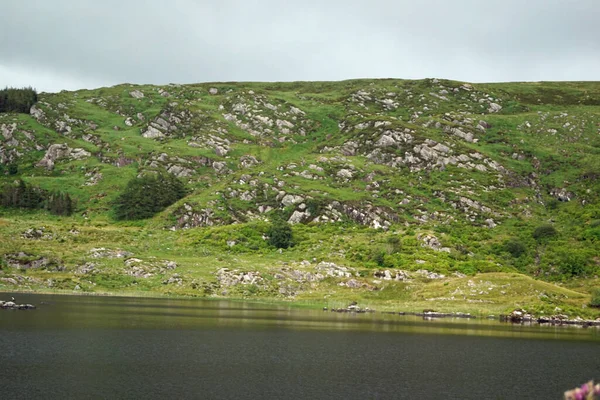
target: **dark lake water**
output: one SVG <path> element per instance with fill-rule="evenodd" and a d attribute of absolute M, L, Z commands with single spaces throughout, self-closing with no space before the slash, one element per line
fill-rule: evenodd
<path fill-rule="evenodd" d="M 353 315 L 233 302 L 215 301 L 14 294 L 19 303 L 27 302 L 39 305 L 37 310 L 25 311 L 0 310 L 0 399 L 178 399 L 182 398 L 217 399 L 561 399 L 564 391 L 591 379 L 600 379 L 600 329 L 562 328 L 512 326 L 488 320 L 428 321 L 414 317 L 373 314 Z M 10 294 L 0 294 L 0 299 L 10 299 Z"/>

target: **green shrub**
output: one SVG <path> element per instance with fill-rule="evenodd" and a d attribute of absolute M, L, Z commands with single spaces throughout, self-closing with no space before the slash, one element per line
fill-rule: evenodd
<path fill-rule="evenodd" d="M 400 239 L 398 236 L 394 235 L 395 236 L 391 236 L 387 237 L 386 244 L 386 253 L 391 255 L 392 254 L 396 254 L 400 252 L 401 250 L 402 244 Z"/>
<path fill-rule="evenodd" d="M 563 253 L 563 254 L 560 258 L 560 271 L 563 275 L 572 276 L 577 276 L 584 275 L 587 271 L 587 264 L 585 256 L 576 252 L 573 250 L 567 253 Z"/>
<path fill-rule="evenodd" d="M 517 239 L 514 239 L 514 238 L 509 240 L 504 243 L 504 250 L 509 253 L 515 258 L 518 258 L 525 253 L 526 253 L 527 249 L 525 245 Z"/>
<path fill-rule="evenodd" d="M 267 232 L 269 239 L 269 244 L 277 248 L 288 248 L 294 246 L 293 236 L 293 232 L 291 227 L 289 223 L 282 219 L 276 218 L 272 223 Z"/>
<path fill-rule="evenodd" d="M 546 224 L 547 225 L 542 225 L 536 228 L 533 233 L 533 238 L 537 240 L 538 241 L 542 241 L 555 237 L 558 233 L 556 229 L 552 225 Z"/>
<path fill-rule="evenodd" d="M 590 304 L 590 306 L 600 308 L 600 289 L 596 289 L 592 294 L 592 298 Z"/>
<path fill-rule="evenodd" d="M 12 163 L 8 165 L 7 170 L 10 176 L 11 175 L 16 175 L 18 172 L 18 168 L 17 164 L 13 163 Z"/>

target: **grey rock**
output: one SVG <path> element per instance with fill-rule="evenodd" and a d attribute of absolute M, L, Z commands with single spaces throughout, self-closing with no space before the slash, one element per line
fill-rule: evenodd
<path fill-rule="evenodd" d="M 137 99 L 139 99 L 144 98 L 144 94 L 140 91 L 138 90 L 134 90 L 129 93 L 131 96 Z"/>
<path fill-rule="evenodd" d="M 502 106 L 496 103 L 490 103 L 489 107 L 488 112 L 492 113 L 496 113 L 500 111 L 502 108 Z"/>

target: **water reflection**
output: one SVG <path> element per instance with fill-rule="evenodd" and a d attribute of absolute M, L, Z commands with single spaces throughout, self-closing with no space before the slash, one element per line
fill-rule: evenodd
<path fill-rule="evenodd" d="M 422 317 L 375 313 L 367 314 L 337 313 L 325 311 L 293 308 L 280 305 L 268 305 L 256 303 L 233 302 L 220 300 L 132 298 L 124 297 L 72 296 L 18 294 L 20 301 L 38 304 L 38 309 L 33 311 L 2 311 L 0 327 L 10 329 L 73 329 L 77 328 L 128 329 L 181 329 L 224 328 L 257 329 L 280 328 L 299 330 L 364 331 L 376 332 L 497 337 L 559 339 L 564 340 L 600 340 L 600 328 L 583 329 L 571 326 L 513 325 L 487 319 L 423 319 Z"/>

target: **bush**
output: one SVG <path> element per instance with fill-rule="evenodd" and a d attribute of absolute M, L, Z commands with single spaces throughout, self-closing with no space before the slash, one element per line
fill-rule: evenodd
<path fill-rule="evenodd" d="M 0 91 L 0 112 L 16 112 L 29 114 L 31 108 L 37 101 L 37 93 L 32 87 L 18 89 L 16 88 L 6 88 Z"/>
<path fill-rule="evenodd" d="M 509 253 L 515 258 L 518 258 L 525 253 L 526 253 L 527 249 L 525 245 L 523 243 L 516 239 L 510 239 L 504 243 L 504 250 Z"/>
<path fill-rule="evenodd" d="M 550 225 L 541 225 L 534 230 L 533 234 L 533 238 L 537 240 L 538 241 L 543 241 L 551 238 L 557 236 L 558 233 L 554 226 Z"/>
<path fill-rule="evenodd" d="M 269 244 L 277 248 L 282 248 L 286 249 L 294 245 L 293 236 L 293 232 L 291 227 L 289 223 L 280 218 L 276 218 L 272 223 L 267 232 L 269 239 Z"/>
<path fill-rule="evenodd" d="M 587 271 L 587 264 L 585 256 L 581 254 L 577 253 L 573 250 L 567 253 L 564 253 L 560 259 L 560 272 L 565 275 L 570 276 L 575 276 L 584 275 Z"/>
<path fill-rule="evenodd" d="M 114 203 L 114 215 L 117 220 L 133 220 L 149 218 L 166 208 L 185 196 L 187 192 L 183 183 L 171 174 L 159 174 L 155 176 L 150 175 L 139 178 L 135 178 L 129 181 L 123 193 L 118 196 Z"/>
<path fill-rule="evenodd" d="M 395 236 L 389 236 L 386 240 L 386 253 L 390 255 L 399 253 L 401 251 L 402 245 L 400 238 L 398 236 L 394 235 Z"/>
<path fill-rule="evenodd" d="M 592 294 L 592 299 L 590 303 L 590 306 L 600 308 L 600 289 L 596 289 Z"/>

